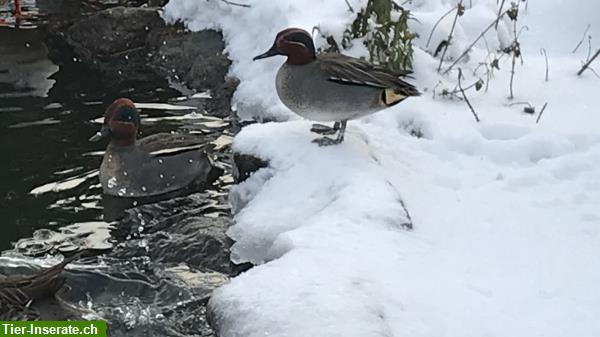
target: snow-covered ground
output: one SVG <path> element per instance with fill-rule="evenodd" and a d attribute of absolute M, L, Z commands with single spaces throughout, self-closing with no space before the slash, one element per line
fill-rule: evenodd
<path fill-rule="evenodd" d="M 353 17 L 344 0 L 305 0 L 249 1 L 251 8 L 233 6 L 221 1 L 171 0 L 163 13 L 167 20 L 183 19 L 191 30 L 214 28 L 223 31 L 233 63 L 231 73 L 242 81 L 235 97 L 235 107 L 243 118 L 274 118 L 287 121 L 246 126 L 234 141 L 235 150 L 267 159 L 270 165 L 233 189 L 232 198 L 238 211 L 229 234 L 236 242 L 231 251 L 235 262 L 249 261 L 258 265 L 217 291 L 210 302 L 223 336 L 408 336 L 412 337 L 555 336 L 600 336 L 600 291 L 600 168 L 600 80 L 591 72 L 575 76 L 587 54 L 587 38 L 575 54 L 571 53 L 589 23 L 595 49 L 600 48 L 600 2 L 593 0 L 570 2 L 555 0 L 531 1 L 518 24 L 530 27 L 522 33 L 523 66 L 517 61 L 513 101 L 508 100 L 511 60 L 504 56 L 486 91 L 467 92 L 482 121 L 477 124 L 464 102 L 432 95 L 455 87 L 457 72 L 444 76 L 437 74 L 437 61 L 424 48 L 433 24 L 457 1 L 415 0 L 408 5 L 417 20 L 410 24 L 422 37 L 416 42 L 414 82 L 425 94 L 363 119 L 350 122 L 345 142 L 338 146 L 322 148 L 311 143 L 310 122 L 299 119 L 278 101 L 273 81 L 282 57 L 252 62 L 252 57 L 270 48 L 276 32 L 293 25 L 310 30 L 315 26 L 338 39 Z M 495 17 L 497 9 L 495 0 L 465 1 L 468 10 L 458 21 L 455 40 L 447 55 L 457 57 Z M 485 36 L 491 50 L 510 43 L 513 26 L 506 20 Z M 483 42 L 477 45 L 466 63 L 459 64 L 466 76 L 465 86 L 475 81 L 473 70 L 488 52 Z M 452 15 L 441 22 L 428 49 L 430 53 L 451 29 Z M 522 113 L 523 105 L 509 106 L 511 102 L 530 102 L 536 109 L 534 116 Z M 539 48 L 546 48 L 549 58 L 549 81 L 545 82 L 545 62 Z M 538 125 L 537 114 L 546 101 L 548 105 Z M 359 56 L 365 49 L 358 46 L 347 53 Z M 348 1 L 357 10 L 367 1 Z M 424 135 L 420 139 L 410 135 L 415 129 Z M 412 219 L 413 231 L 404 227 Z"/>

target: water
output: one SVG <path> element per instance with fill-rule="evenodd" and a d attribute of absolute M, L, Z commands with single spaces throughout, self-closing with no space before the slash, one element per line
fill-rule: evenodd
<path fill-rule="evenodd" d="M 86 140 L 98 130 L 99 124 L 89 122 L 102 116 L 103 110 L 114 98 L 125 95 L 137 101 L 151 101 L 162 102 L 181 94 L 177 91 L 163 86 L 167 83 L 159 83 L 159 87 L 109 89 L 98 80 L 100 76 L 74 63 L 72 68 L 60 69 L 47 59 L 47 50 L 42 41 L 42 33 L 37 30 L 16 30 L 1 27 L 0 32 L 0 82 L 0 158 L 4 158 L 0 174 L 3 201 L 0 205 L 0 217 L 4 223 L 4 235 L 0 241 L 0 250 L 10 248 L 10 242 L 32 234 L 35 229 L 59 227 L 69 224 L 98 218 L 101 214 L 100 193 L 95 176 L 90 176 L 99 166 L 106 144 L 91 143 Z M 33 194 L 33 190 L 49 183 L 64 182 L 74 178 L 81 178 L 78 185 L 71 186 L 67 183 L 64 191 Z M 150 134 L 156 132 L 172 130 L 172 125 L 151 124 L 143 126 L 143 132 Z M 165 112 L 160 110 L 149 113 L 165 116 Z"/>
<path fill-rule="evenodd" d="M 60 260 L 54 256 L 67 255 L 79 250 L 86 250 L 85 258 L 71 265 L 66 275 L 68 284 L 59 293 L 61 310 L 52 309 L 39 302 L 36 315 L 24 317 L 53 319 L 97 317 L 108 320 L 113 336 L 146 336 L 213 335 L 204 316 L 206 301 L 212 289 L 226 281 L 229 261 L 225 232 L 229 220 L 226 199 L 230 178 L 228 121 L 166 106 L 146 105 L 142 112 L 142 134 L 174 131 L 199 133 L 216 146 L 212 159 L 224 173 L 209 191 L 185 191 L 192 194 L 157 202 L 153 200 L 123 200 L 102 196 L 97 173 L 106 143 L 91 143 L 86 140 L 97 131 L 103 111 L 115 98 L 124 96 L 143 103 L 164 103 L 197 106 L 198 101 L 210 99 L 208 94 L 193 96 L 183 87 L 164 80 L 120 86 L 104 82 L 102 77 L 74 60 L 60 67 L 49 60 L 42 29 L 17 30 L 0 26 L 0 151 L 1 165 L 0 214 L 3 230 L 0 239 L 0 274 L 28 273 L 42 266 L 49 266 Z"/>

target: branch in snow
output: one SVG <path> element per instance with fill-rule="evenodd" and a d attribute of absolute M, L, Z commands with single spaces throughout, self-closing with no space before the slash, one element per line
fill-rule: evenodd
<path fill-rule="evenodd" d="M 548 82 L 549 80 L 549 67 L 547 53 L 545 49 L 546 48 L 542 48 L 541 47 L 540 52 L 545 58 L 546 69 L 545 76 L 545 81 Z"/>
<path fill-rule="evenodd" d="M 485 29 L 480 34 L 467 48 L 447 69 L 443 72 L 443 74 L 447 74 L 461 59 L 465 57 L 468 53 L 474 46 L 494 25 L 501 20 L 503 16 L 508 12 L 506 11 L 502 13 Z"/>
<path fill-rule="evenodd" d="M 511 107 L 515 105 L 527 105 L 523 108 L 523 112 L 530 114 L 534 114 L 535 112 L 535 107 L 533 106 L 528 102 L 515 102 L 510 104 L 507 106 Z"/>
<path fill-rule="evenodd" d="M 434 25 L 431 31 L 426 44 L 426 48 L 428 48 L 430 44 L 433 34 L 435 30 L 441 21 L 447 16 L 455 10 L 457 9 L 457 7 L 453 7 L 443 15 L 438 20 Z"/>
<path fill-rule="evenodd" d="M 458 74 L 458 85 L 464 98 L 474 117 L 476 121 L 476 122 L 480 122 L 480 120 L 476 112 L 468 99 L 464 90 L 462 87 L 461 83 L 462 73 L 462 69 L 460 68 L 458 68 L 459 73 Z"/>
<path fill-rule="evenodd" d="M 523 29 L 527 27 L 527 26 L 522 27 L 517 34 L 517 20 L 519 12 L 519 3 L 513 3 L 511 7 L 506 13 L 513 22 L 513 29 L 514 39 L 510 47 L 506 48 L 504 51 L 512 54 L 512 62 L 510 82 L 510 94 L 509 99 L 513 99 L 514 97 L 513 87 L 515 71 L 516 59 L 521 57 L 521 64 L 523 64 L 523 60 L 521 56 L 520 44 L 518 39 Z"/>
<path fill-rule="evenodd" d="M 346 0 L 345 1 L 348 7 L 350 12 L 354 13 L 355 12 L 353 8 L 349 2 L 350 1 Z"/>
<path fill-rule="evenodd" d="M 226 0 L 220 0 L 223 2 L 229 5 L 243 7 L 247 8 L 251 8 L 251 5 L 247 4 L 243 4 L 230 1 Z"/>
<path fill-rule="evenodd" d="M 548 104 L 548 102 L 546 102 L 542 108 L 539 114 L 537 119 L 536 120 L 536 124 L 539 123 L 540 120 Z"/>
<path fill-rule="evenodd" d="M 462 0 L 460 0 L 456 7 L 457 9 L 456 15 L 453 22 L 448 38 L 445 45 L 444 45 L 438 68 L 438 72 L 441 71 L 441 70 L 443 63 L 444 58 L 448 48 L 451 42 L 458 18 L 458 17 L 463 15 L 465 11 L 465 8 L 462 3 Z"/>
<path fill-rule="evenodd" d="M 577 74 L 579 76 L 581 76 L 584 71 L 589 68 L 591 64 L 600 54 L 600 49 L 598 49 L 594 55 L 584 64 Z"/>
<path fill-rule="evenodd" d="M 499 7 L 498 12 L 498 17 L 500 17 L 502 12 L 503 7 L 505 2 L 505 0 L 502 0 L 502 1 Z M 497 31 L 499 21 L 498 19 L 495 23 L 495 28 Z"/>
<path fill-rule="evenodd" d="M 582 44 L 585 38 L 585 37 L 591 26 L 591 24 L 588 24 L 585 30 L 581 39 L 572 52 L 573 53 L 575 53 Z"/>

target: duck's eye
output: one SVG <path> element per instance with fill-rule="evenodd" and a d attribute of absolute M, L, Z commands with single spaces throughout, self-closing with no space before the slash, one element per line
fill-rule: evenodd
<path fill-rule="evenodd" d="M 126 122 L 130 122 L 134 124 L 139 127 L 140 122 L 139 117 L 139 115 L 135 107 L 126 106 L 122 106 L 117 112 L 115 119 L 121 121 Z"/>

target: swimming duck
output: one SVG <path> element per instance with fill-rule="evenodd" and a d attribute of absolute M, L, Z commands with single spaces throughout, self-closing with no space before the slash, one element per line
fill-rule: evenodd
<path fill-rule="evenodd" d="M 105 194 L 121 197 L 144 197 L 160 195 L 187 187 L 195 183 L 205 183 L 211 174 L 212 167 L 206 154 L 203 150 L 206 146 L 199 137 L 192 135 L 164 133 L 160 133 L 137 139 L 137 135 L 140 125 L 140 117 L 137 109 L 131 100 L 124 98 L 118 98 L 106 110 L 102 129 L 88 140 L 97 141 L 105 137 L 110 137 L 110 142 L 105 152 L 100 169 L 100 181 Z"/>
<path fill-rule="evenodd" d="M 272 46 L 266 53 L 256 56 L 253 61 L 278 55 L 287 56 L 287 60 L 280 68 L 276 77 L 276 87 L 279 98 L 290 110 L 309 120 L 327 122 L 335 122 L 333 128 L 319 124 L 313 124 L 311 131 L 323 135 L 338 134 L 335 139 L 324 136 L 313 141 L 322 146 L 338 144 L 343 141 L 347 122 L 376 112 L 399 103 L 410 96 L 418 96 L 419 92 L 415 87 L 399 78 L 407 73 L 397 74 L 363 60 L 335 53 L 316 53 L 312 38 L 307 31 L 297 28 L 288 28 L 278 33 Z"/>

